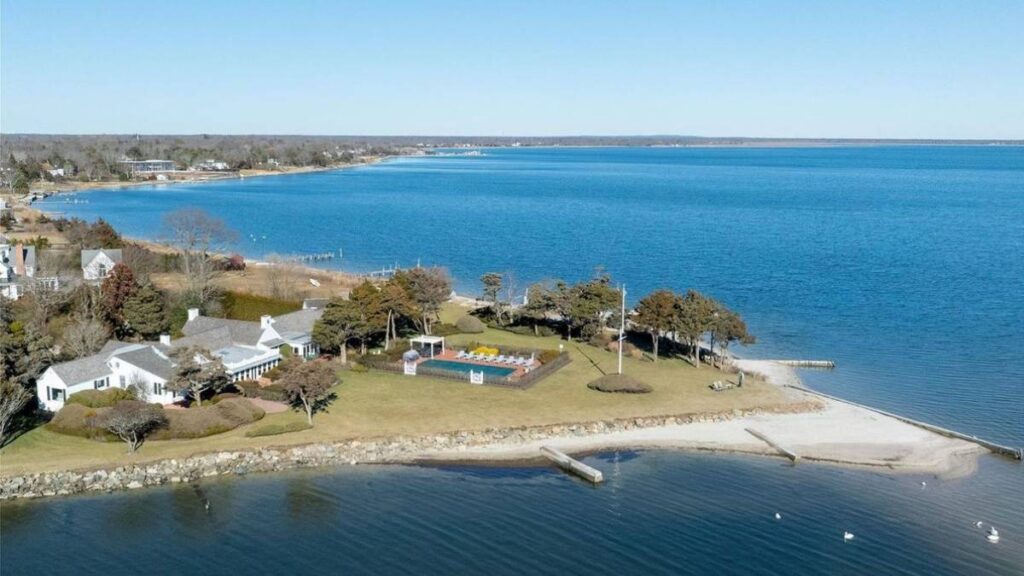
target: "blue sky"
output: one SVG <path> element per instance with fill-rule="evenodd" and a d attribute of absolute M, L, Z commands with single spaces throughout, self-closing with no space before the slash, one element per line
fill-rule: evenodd
<path fill-rule="evenodd" d="M 0 128 L 3 132 L 122 133 L 446 134 L 455 135 L 681 134 L 719 136 L 966 138 L 1024 138 L 1024 1 L 641 2 L 448 2 L 214 1 L 136 2 L 0 0 Z"/>

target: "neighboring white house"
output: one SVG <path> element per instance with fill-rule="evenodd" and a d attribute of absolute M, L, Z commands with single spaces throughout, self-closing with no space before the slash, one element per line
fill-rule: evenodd
<path fill-rule="evenodd" d="M 166 160 L 151 159 L 149 160 L 124 160 L 119 162 L 131 176 L 143 174 L 154 174 L 160 172 L 171 172 L 176 170 L 176 165 L 174 161 Z"/>
<path fill-rule="evenodd" d="M 27 246 L 20 244 L 11 245 L 7 239 L 0 235 L 0 296 L 16 301 L 24 291 L 23 279 L 35 277 L 36 269 L 36 252 L 34 246 Z"/>
<path fill-rule="evenodd" d="M 193 170 L 208 171 L 226 171 L 230 169 L 229 165 L 225 162 L 212 159 L 208 159 L 204 161 L 196 164 L 192 168 Z"/>
<path fill-rule="evenodd" d="M 88 281 L 104 280 L 110 273 L 114 266 L 122 261 L 122 253 L 121 249 L 100 249 L 98 250 L 83 250 L 81 253 L 81 265 L 84 279 Z"/>

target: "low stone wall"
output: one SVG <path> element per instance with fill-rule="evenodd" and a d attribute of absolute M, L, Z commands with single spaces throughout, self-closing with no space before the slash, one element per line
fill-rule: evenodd
<path fill-rule="evenodd" d="M 635 418 L 572 424 L 496 429 L 412 437 L 400 437 L 313 444 L 290 447 L 273 447 L 235 451 L 226 451 L 106 469 L 51 472 L 21 475 L 0 478 L 0 500 L 68 495 L 79 493 L 137 489 L 148 486 L 193 482 L 209 477 L 232 474 L 239 475 L 292 469 L 365 463 L 407 463 L 430 451 L 460 451 L 495 443 L 520 444 L 560 437 L 573 437 L 679 424 L 724 421 L 757 414 L 805 412 L 820 409 L 821 405 L 813 400 L 775 407 L 710 413 Z"/>

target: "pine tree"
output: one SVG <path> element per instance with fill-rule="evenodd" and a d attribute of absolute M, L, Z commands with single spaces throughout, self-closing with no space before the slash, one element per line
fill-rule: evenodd
<path fill-rule="evenodd" d="M 140 288 L 125 300 L 122 310 L 123 324 L 126 330 L 140 335 L 147 339 L 158 335 L 166 329 L 167 322 L 162 295 L 149 283 Z"/>

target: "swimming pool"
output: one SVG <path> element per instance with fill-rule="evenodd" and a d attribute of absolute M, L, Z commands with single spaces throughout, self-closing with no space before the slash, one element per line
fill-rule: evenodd
<path fill-rule="evenodd" d="M 460 362 L 436 359 L 431 359 L 423 362 L 421 366 L 427 368 L 432 368 L 449 371 L 456 371 L 468 374 L 471 370 L 475 372 L 483 372 L 486 376 L 493 377 L 506 377 L 515 372 L 514 368 L 477 364 L 466 362 Z"/>

